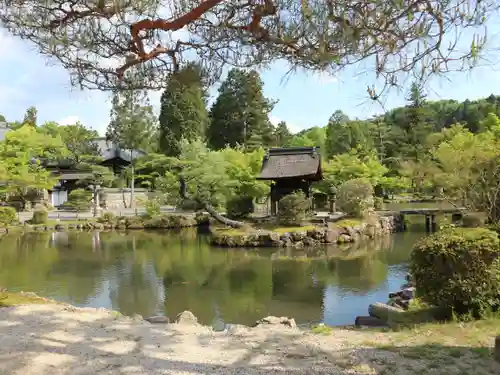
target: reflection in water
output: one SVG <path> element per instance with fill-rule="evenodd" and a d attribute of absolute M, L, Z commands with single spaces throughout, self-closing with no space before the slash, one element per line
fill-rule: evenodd
<path fill-rule="evenodd" d="M 191 310 L 202 323 L 220 326 L 226 323 L 251 324 L 266 315 L 292 316 L 300 323 L 323 321 L 328 324 L 352 324 L 355 316 L 366 314 L 368 304 L 377 301 L 385 301 L 389 292 L 397 289 L 404 279 L 405 266 L 412 244 L 421 234 L 404 233 L 346 247 L 319 247 L 311 250 L 271 249 L 244 251 L 240 249 L 230 250 L 211 248 L 195 229 L 163 234 L 142 232 L 128 233 L 32 233 L 21 235 L 7 235 L 0 239 L 0 285 L 15 290 L 32 291 L 51 298 L 81 306 L 105 307 L 114 309 L 128 315 L 137 313 L 146 316 L 163 313 L 172 319 L 183 310 Z"/>

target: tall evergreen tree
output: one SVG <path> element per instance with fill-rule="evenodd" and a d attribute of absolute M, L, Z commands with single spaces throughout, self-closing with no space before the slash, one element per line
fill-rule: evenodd
<path fill-rule="evenodd" d="M 268 114 L 272 110 L 274 103 L 263 96 L 263 83 L 258 73 L 253 70 L 248 72 L 237 69 L 232 69 L 220 87 L 218 96 L 210 111 L 211 123 L 207 133 L 208 143 L 213 149 L 220 149 L 228 145 L 232 147 L 242 145 L 252 148 L 258 145 L 270 145 L 273 141 L 273 127 L 269 120 Z"/>
<path fill-rule="evenodd" d="M 418 83 L 414 82 L 411 86 L 407 100 L 409 101 L 407 117 L 407 121 L 403 129 L 405 133 L 405 146 L 403 149 L 404 155 L 417 161 L 421 159 L 422 155 L 425 151 L 425 147 L 426 139 L 432 130 L 432 127 L 429 123 L 429 118 L 426 108 L 424 107 L 426 95 L 422 86 Z"/>
<path fill-rule="evenodd" d="M 203 80 L 203 73 L 201 68 L 195 64 L 189 64 L 169 78 L 167 87 L 163 93 L 161 99 L 161 110 L 159 118 L 159 143 L 160 151 L 169 156 L 177 156 L 180 152 L 180 148 L 179 143 L 182 137 L 191 140 L 204 136 L 208 125 L 209 118 L 206 103 L 207 94 Z"/>
<path fill-rule="evenodd" d="M 134 185 L 135 181 L 134 170 L 134 163 L 137 156 L 133 152 L 137 150 L 150 150 L 152 143 L 152 138 L 156 132 L 157 128 L 157 121 L 150 104 L 146 93 L 131 90 L 120 92 L 115 92 L 112 99 L 112 107 L 110 115 L 111 119 L 107 129 L 106 136 L 120 148 L 126 150 L 130 153 L 131 161 L 131 186 L 130 202 L 131 206 L 134 205 Z"/>
<path fill-rule="evenodd" d="M 31 126 L 36 127 L 37 125 L 37 111 L 36 107 L 32 106 L 26 110 L 23 121 L 23 124 L 27 124 Z"/>
<path fill-rule="evenodd" d="M 285 121 L 280 121 L 276 126 L 274 133 L 275 145 L 279 147 L 283 147 L 287 146 L 292 137 L 292 134 L 289 129 Z"/>

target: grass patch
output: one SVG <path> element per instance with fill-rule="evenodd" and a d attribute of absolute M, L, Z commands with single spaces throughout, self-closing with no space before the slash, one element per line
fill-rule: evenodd
<path fill-rule="evenodd" d="M 254 229 L 238 228 L 215 228 L 213 232 L 218 235 L 234 236 L 238 236 L 247 235 L 255 231 Z"/>
<path fill-rule="evenodd" d="M 343 219 L 335 222 L 332 224 L 338 227 L 355 227 L 361 225 L 363 221 L 360 219 L 355 218 L 352 218 L 348 219 Z"/>
<path fill-rule="evenodd" d="M 311 328 L 311 332 L 312 332 L 315 334 L 328 335 L 332 334 L 333 330 L 333 328 L 323 324 L 317 324 L 319 325 L 315 325 Z"/>
<path fill-rule="evenodd" d="M 408 311 L 418 311 L 428 309 L 431 307 L 429 305 L 422 301 L 418 298 L 413 298 L 415 299 L 412 299 L 408 307 Z"/>
<path fill-rule="evenodd" d="M 282 234 L 286 233 L 301 232 L 306 232 L 310 230 L 314 230 L 316 227 L 312 225 L 306 225 L 308 226 L 303 226 L 283 227 L 279 227 L 269 228 L 271 231 Z"/>
<path fill-rule="evenodd" d="M 8 307 L 20 305 L 25 304 L 42 304 L 53 303 L 53 302 L 37 296 L 29 294 L 22 293 L 8 292 L 0 292 L 0 307 Z"/>
<path fill-rule="evenodd" d="M 484 349 L 491 346 L 496 336 L 500 335 L 500 317 L 492 317 L 486 319 L 467 322 L 423 323 L 410 328 L 406 327 L 398 331 L 391 331 L 387 332 L 387 337 L 391 343 L 401 343 L 405 345 L 409 343 L 414 346 L 418 345 L 437 348 L 437 346 L 450 346 L 473 350 L 475 353 L 484 355 L 486 353 Z M 365 341 L 366 346 L 376 347 L 387 350 L 387 342 L 379 343 L 372 341 Z"/>

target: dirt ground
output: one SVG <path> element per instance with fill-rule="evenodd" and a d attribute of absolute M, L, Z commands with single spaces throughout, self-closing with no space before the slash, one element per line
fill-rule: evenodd
<path fill-rule="evenodd" d="M 179 324 L 152 324 L 140 319 L 129 318 L 108 310 L 86 308 L 82 309 L 58 304 L 37 304 L 0 308 L 0 375 L 102 375 L 106 374 L 135 375 L 173 374 L 177 375 L 228 374 L 302 375 L 309 374 L 404 374 L 475 375 L 500 374 L 500 365 L 491 356 L 495 335 L 500 334 L 500 323 L 483 321 L 478 323 L 422 326 L 418 329 L 395 332 L 383 332 L 335 329 L 317 333 L 286 327 L 282 325 L 251 328 L 236 326 L 222 332 L 215 332 L 210 328 L 193 323 Z"/>

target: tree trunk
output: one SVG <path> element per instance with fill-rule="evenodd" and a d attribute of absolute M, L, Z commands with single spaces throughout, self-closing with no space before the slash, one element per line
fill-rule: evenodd
<path fill-rule="evenodd" d="M 245 223 L 229 219 L 218 213 L 212 205 L 207 202 L 197 199 L 195 201 L 201 205 L 210 215 L 212 217 L 219 222 L 225 225 L 235 228 L 240 228 L 246 225 Z M 181 175 L 179 178 L 180 190 L 180 194 L 183 199 L 188 200 L 194 200 L 189 197 L 188 197 L 186 184 L 184 179 Z"/>
<path fill-rule="evenodd" d="M 124 208 L 128 208 L 128 207 L 125 196 L 125 189 L 126 188 L 122 187 L 122 199 L 124 207 Z"/>
<path fill-rule="evenodd" d="M 225 225 L 235 228 L 239 228 L 243 227 L 245 224 L 244 222 L 232 220 L 225 217 L 216 211 L 213 206 L 206 202 L 199 201 L 197 200 L 204 208 L 210 215 L 212 217 L 219 222 Z"/>
<path fill-rule="evenodd" d="M 130 208 L 135 208 L 134 190 L 135 180 L 134 160 L 133 159 L 133 150 L 131 150 L 131 181 L 130 200 Z"/>
<path fill-rule="evenodd" d="M 98 194 L 97 189 L 94 185 L 93 190 L 93 217 L 95 217 L 97 216 L 98 204 Z"/>

